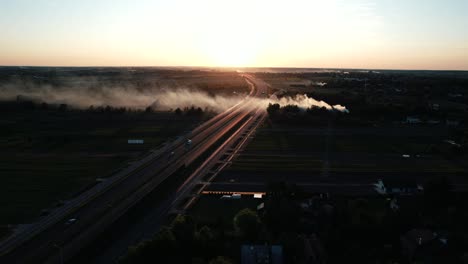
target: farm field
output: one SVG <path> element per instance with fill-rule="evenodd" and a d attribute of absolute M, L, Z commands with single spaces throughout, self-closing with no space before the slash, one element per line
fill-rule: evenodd
<path fill-rule="evenodd" d="M 457 177 L 468 172 L 462 162 L 445 157 L 434 150 L 448 136 L 442 128 L 437 134 L 420 128 L 370 128 L 366 129 L 336 128 L 331 130 L 324 128 L 285 127 L 278 125 L 264 127 L 260 130 L 248 146 L 225 172 L 218 176 L 214 181 L 223 182 L 234 181 L 239 182 L 248 181 L 264 182 L 280 180 L 290 182 L 320 182 L 324 181 L 343 182 L 369 182 L 386 176 L 397 177 L 416 176 L 421 180 L 425 174 L 429 176 L 437 174 L 447 174 Z M 323 176 L 325 169 L 328 176 Z M 409 154 L 409 158 L 402 157 Z"/>
<path fill-rule="evenodd" d="M 42 214 L 47 214 L 47 208 L 59 206 L 66 200 L 75 196 L 95 184 L 97 178 L 105 178 L 144 156 L 151 150 L 162 146 L 162 144 L 182 135 L 213 115 L 210 111 L 197 112 L 182 108 L 182 112 L 166 111 L 115 106 L 109 100 L 109 105 L 83 107 L 82 102 L 78 107 L 71 102 L 67 105 L 41 98 L 6 98 L 9 84 L 24 83 L 20 92 L 36 91 L 33 89 L 46 89 L 53 90 L 68 89 L 75 94 L 85 93 L 110 87 L 125 87 L 130 91 L 153 91 L 181 87 L 195 91 L 204 91 L 208 96 L 227 95 L 226 90 L 242 93 L 248 91 L 245 81 L 235 73 L 212 71 L 145 68 L 130 69 L 120 68 L 29 68 L 23 69 L 4 67 L 0 69 L 0 81 L 4 90 L 0 90 L 0 165 L 1 174 L 0 195 L 0 226 L 29 223 Z M 145 144 L 129 145 L 127 139 L 143 139 Z"/>

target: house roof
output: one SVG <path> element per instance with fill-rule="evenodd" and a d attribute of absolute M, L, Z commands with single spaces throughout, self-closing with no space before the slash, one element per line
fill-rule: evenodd
<path fill-rule="evenodd" d="M 260 263 L 273 264 L 281 264 L 283 256 L 282 250 L 282 246 L 276 245 L 269 246 L 267 245 L 242 245 L 241 250 L 241 264 L 256 264 Z"/>

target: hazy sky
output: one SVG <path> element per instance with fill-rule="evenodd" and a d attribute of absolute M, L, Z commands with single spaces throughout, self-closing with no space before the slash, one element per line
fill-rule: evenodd
<path fill-rule="evenodd" d="M 259 66 L 361 68 L 426 69 L 468 69 L 468 0 L 255 0 L 238 0 L 234 1 L 214 0 L 169 0 L 165 1 L 133 0 L 0 0 L 0 65 L 124 66 L 128 65 L 183 66 Z"/>

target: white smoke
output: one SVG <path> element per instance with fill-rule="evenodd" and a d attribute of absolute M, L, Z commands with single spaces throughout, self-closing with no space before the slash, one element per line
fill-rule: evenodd
<path fill-rule="evenodd" d="M 242 99 L 243 95 L 221 96 L 211 96 L 205 92 L 187 88 L 178 88 L 174 89 L 164 88 L 140 90 L 132 87 L 102 87 L 84 86 L 54 87 L 46 85 L 37 86 L 35 85 L 17 85 L 12 83 L 0 85 L 0 100 L 16 100 L 19 95 L 22 100 L 32 100 L 38 102 L 44 102 L 54 104 L 66 104 L 78 108 L 87 108 L 91 106 L 99 107 L 100 106 L 125 107 L 135 109 L 143 109 L 150 106 L 154 109 L 163 111 L 195 106 L 213 111 L 220 112 L 234 105 Z"/>
<path fill-rule="evenodd" d="M 0 86 L 0 100 L 15 100 L 19 95 L 22 99 L 55 104 L 67 104 L 79 108 L 86 108 L 90 106 L 107 106 L 137 108 L 143 108 L 151 104 L 155 100 L 150 91 L 144 92 L 139 92 L 132 88 L 124 87 L 113 88 L 85 86 L 55 87 L 48 85 L 18 85 L 10 83 Z"/>
<path fill-rule="evenodd" d="M 174 90 L 165 90 L 152 97 L 156 99 L 151 106 L 156 109 L 161 110 L 169 110 L 179 108 L 192 107 L 190 106 L 199 107 L 203 109 L 208 109 L 217 112 L 221 112 L 229 108 L 244 98 L 241 96 L 231 96 L 231 97 L 215 95 L 216 96 L 211 96 L 204 92 L 185 89 L 178 89 Z"/>
<path fill-rule="evenodd" d="M 25 99 L 30 99 L 36 101 L 57 104 L 67 104 L 79 108 L 86 108 L 92 106 L 103 106 L 124 107 L 138 109 L 143 109 L 150 106 L 154 109 L 163 111 L 195 106 L 217 112 L 221 112 L 229 108 L 244 99 L 243 95 L 222 96 L 220 95 L 211 96 L 205 92 L 187 88 L 178 88 L 174 89 L 164 88 L 160 88 L 154 89 L 150 88 L 143 90 L 132 87 L 105 87 L 81 86 L 60 87 L 29 85 L 17 85 L 9 83 L 0 85 L 0 100 L 15 100 L 19 94 Z M 334 110 L 348 113 L 347 107 L 340 105 L 331 105 L 323 101 L 314 100 L 314 98 L 299 94 L 293 97 L 283 97 L 279 98 L 273 95 L 272 97 L 263 99 L 256 98 L 252 100 L 261 106 L 267 107 L 269 103 L 273 104 L 277 103 L 281 106 L 292 105 L 296 105 L 303 110 L 312 107 L 324 107 L 329 110 Z"/>
<path fill-rule="evenodd" d="M 331 105 L 321 100 L 319 101 L 311 97 L 309 97 L 305 94 L 299 94 L 293 97 L 287 96 L 279 98 L 274 95 L 267 99 L 257 99 L 259 105 L 267 107 L 269 103 L 270 104 L 278 104 L 282 107 L 289 105 L 294 105 L 298 106 L 301 110 L 305 111 L 309 108 L 317 107 L 318 108 L 325 108 L 330 111 L 337 111 L 347 113 L 349 113 L 349 111 L 346 107 L 339 104 L 335 105 Z"/>
<path fill-rule="evenodd" d="M 334 110 L 341 111 L 339 112 L 349 113 L 349 111 L 346 107 L 339 104 L 335 105 L 332 106 Z"/>

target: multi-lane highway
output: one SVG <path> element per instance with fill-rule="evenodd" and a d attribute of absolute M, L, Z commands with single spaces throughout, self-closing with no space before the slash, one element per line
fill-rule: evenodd
<path fill-rule="evenodd" d="M 209 151 L 219 142 L 242 128 L 251 126 L 258 118 L 261 113 L 258 102 L 255 98 L 264 96 L 267 92 L 267 84 L 248 75 L 243 75 L 252 87 L 251 94 L 235 106 L 209 120 L 178 140 L 142 160 L 89 190 L 46 217 L 4 241 L 0 245 L 0 263 L 60 263 L 71 259 L 79 253 L 80 249 L 90 243 L 104 230 L 172 175 L 181 168 L 192 164 Z M 193 178 L 189 178 L 178 189 L 181 193 L 193 184 Z M 192 144 L 186 143 L 189 138 Z"/>
<path fill-rule="evenodd" d="M 120 256 L 124 255 L 127 251 L 129 246 L 136 245 L 138 242 L 150 239 L 158 232 L 161 226 L 169 220 L 171 215 L 185 212 L 196 200 L 207 185 L 209 181 L 213 180 L 232 160 L 250 140 L 258 127 L 263 121 L 266 116 L 265 101 L 258 100 L 257 104 L 252 102 L 252 109 L 247 120 L 238 126 L 227 138 L 223 138 L 216 146 L 213 151 L 209 151 L 209 157 L 197 165 L 184 182 L 167 188 L 169 192 L 163 200 L 144 205 L 138 216 L 133 216 L 131 221 L 124 221 L 124 224 L 119 224 L 110 228 L 109 233 L 112 238 L 107 235 L 101 238 L 88 248 L 88 252 L 79 255 L 82 257 L 75 262 L 79 264 L 81 260 L 85 259 L 90 263 L 113 263 L 117 262 Z M 267 85 L 259 80 L 251 79 L 260 90 L 267 91 Z M 99 245 L 99 251 L 94 250 L 94 245 Z M 105 246 L 101 246 L 100 241 L 106 241 Z M 263 92 L 258 92 L 263 96 Z M 108 243 L 109 239 L 113 242 Z"/>

